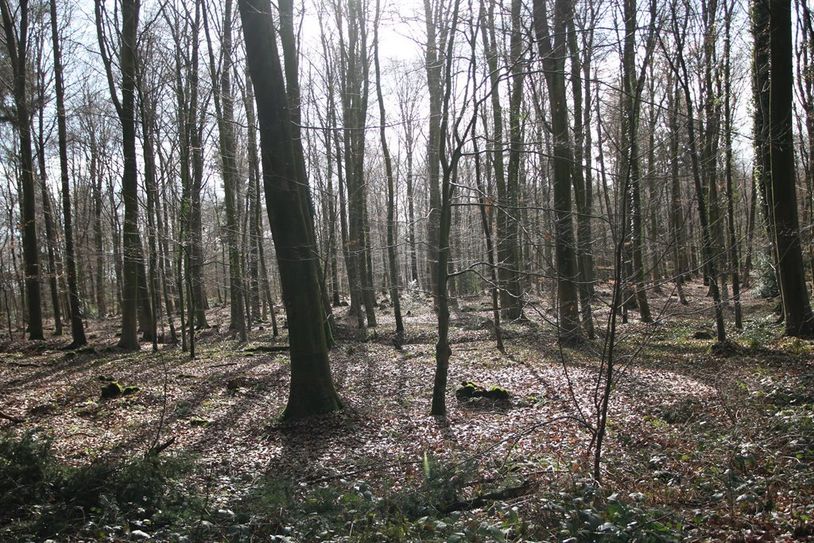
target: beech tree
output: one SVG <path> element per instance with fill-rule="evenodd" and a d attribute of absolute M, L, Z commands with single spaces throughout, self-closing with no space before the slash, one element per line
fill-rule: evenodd
<path fill-rule="evenodd" d="M 20 179 L 20 201 L 26 300 L 28 311 L 28 332 L 30 341 L 44 339 L 43 330 L 38 246 L 36 218 L 34 170 L 28 89 L 29 81 L 29 54 L 30 8 L 27 0 L 20 0 L 14 11 L 8 0 L 0 0 L 0 14 L 2 18 L 6 49 L 12 70 L 14 109 L 14 125 L 19 137 Z"/>
<path fill-rule="evenodd" d="M 568 0 L 555 0 L 553 19 L 549 18 L 548 9 L 545 0 L 535 0 L 533 5 L 534 31 L 543 65 L 547 87 L 551 102 L 551 128 L 554 150 L 554 199 L 558 321 L 559 336 L 568 341 L 574 341 L 582 337 L 578 307 L 576 251 L 572 220 L 571 180 L 573 159 L 573 152 L 569 129 L 566 95 L 565 64 L 566 52 L 567 22 L 573 13 L 573 4 Z"/>
<path fill-rule="evenodd" d="M 814 333 L 814 323 L 806 286 L 798 219 L 798 212 L 796 192 L 792 110 L 793 98 L 793 58 L 791 4 L 790 0 L 772 0 L 767 3 L 755 2 L 753 9 L 758 17 L 766 17 L 758 14 L 768 9 L 768 25 L 762 28 L 757 27 L 755 32 L 766 32 L 768 36 L 769 55 L 761 55 L 756 62 L 755 70 L 759 72 L 767 68 L 756 63 L 768 61 L 769 79 L 769 98 L 768 111 L 760 110 L 763 115 L 768 114 L 768 119 L 764 117 L 761 123 L 768 124 L 768 173 L 763 178 L 766 188 L 769 221 L 774 239 L 774 248 L 783 305 L 785 332 L 788 336 L 811 337 Z M 756 37 L 756 47 L 766 43 L 765 38 Z"/>
<path fill-rule="evenodd" d="M 256 94 L 263 176 L 268 214 L 278 262 L 283 301 L 288 319 L 291 366 L 291 380 L 288 402 L 283 417 L 294 418 L 335 410 L 342 406 L 331 377 L 319 280 L 320 275 L 316 249 L 308 223 L 312 219 L 308 209 L 305 172 L 298 167 L 296 147 L 302 142 L 292 136 L 285 82 L 279 56 L 270 2 L 266 0 L 239 0 L 248 67 Z"/>
<path fill-rule="evenodd" d="M 221 64 L 217 66 L 210 34 L 207 14 L 204 10 L 204 23 L 210 60 L 210 71 L 213 82 L 214 101 L 218 122 L 219 142 L 222 170 L 226 216 L 226 236 L 228 248 L 230 308 L 230 329 L 237 331 L 242 341 L 247 341 L 246 318 L 245 320 L 243 274 L 239 244 L 240 228 L 238 218 L 238 172 L 236 158 L 237 148 L 234 123 L 234 109 L 232 91 L 232 0 L 226 0 L 223 7 L 222 36 L 220 47 Z"/>
<path fill-rule="evenodd" d="M 63 218 L 65 242 L 65 263 L 69 293 L 69 299 L 72 339 L 71 347 L 83 347 L 87 342 L 83 326 L 81 303 L 77 285 L 71 200 L 70 193 L 70 178 L 68 164 L 66 116 L 64 98 L 64 87 L 61 48 L 57 15 L 56 0 L 50 0 L 49 4 L 50 12 L 53 52 L 54 78 L 57 108 L 58 139 L 62 195 Z"/>
<path fill-rule="evenodd" d="M 122 175 L 122 199 L 124 203 L 123 242 L 122 324 L 119 347 L 130 350 L 139 350 L 138 327 L 139 275 L 142 264 L 142 252 L 138 220 L 138 176 L 136 150 L 135 90 L 136 84 L 136 45 L 140 6 L 140 0 L 120 0 L 121 37 L 118 64 L 121 74 L 121 99 L 116 88 L 113 62 L 107 37 L 104 5 L 99 0 L 95 4 L 95 11 L 98 41 L 103 60 L 111 97 L 122 127 L 122 148 L 124 160 Z"/>
<path fill-rule="evenodd" d="M 374 24 L 374 60 L 376 80 L 376 88 L 379 110 L 381 146 L 384 157 L 387 189 L 387 252 L 389 267 L 390 294 L 393 306 L 395 322 L 396 341 L 399 345 L 403 339 L 404 327 L 401 311 L 399 288 L 398 260 L 396 251 L 395 196 L 396 190 L 391 155 L 387 141 L 386 126 L 387 120 L 381 82 L 381 71 L 379 55 L 379 21 L 381 14 L 379 0 L 376 1 L 376 20 Z"/>

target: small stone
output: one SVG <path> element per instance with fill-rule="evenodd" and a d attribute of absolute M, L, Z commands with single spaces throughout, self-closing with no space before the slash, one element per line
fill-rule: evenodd
<path fill-rule="evenodd" d="M 132 538 L 139 540 L 147 540 L 152 538 L 153 537 L 149 534 L 141 530 L 135 530 L 130 533 L 130 534 Z"/>
<path fill-rule="evenodd" d="M 223 518 L 229 520 L 234 519 L 235 515 L 234 511 L 230 509 L 219 509 L 217 512 L 218 515 Z"/>

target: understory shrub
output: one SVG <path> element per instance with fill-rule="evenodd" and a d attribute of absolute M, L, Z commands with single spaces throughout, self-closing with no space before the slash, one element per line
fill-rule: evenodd
<path fill-rule="evenodd" d="M 54 457 L 50 438 L 30 431 L 20 436 L 8 434 L 0 435 L 0 540 L 21 539 L 33 535 L 43 538 L 78 534 L 90 530 L 95 538 L 100 538 L 113 529 L 125 534 L 147 519 L 150 526 L 170 525 L 190 510 L 190 502 L 176 481 L 189 470 L 190 463 L 186 459 L 167 456 L 136 457 L 117 462 L 101 460 L 79 467 L 66 466 Z"/>
<path fill-rule="evenodd" d="M 567 492 L 562 492 L 544 498 L 542 525 L 556 527 L 558 540 L 570 543 L 622 543 L 627 542 L 650 543 L 676 543 L 681 540 L 681 526 L 670 521 L 670 516 L 644 506 L 643 501 L 644 496 L 633 494 L 624 499 L 615 493 L 607 496 L 590 480 L 576 482 L 574 487 Z"/>

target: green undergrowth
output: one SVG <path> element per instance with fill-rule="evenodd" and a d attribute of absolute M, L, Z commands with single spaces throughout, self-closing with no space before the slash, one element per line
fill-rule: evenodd
<path fill-rule="evenodd" d="M 339 479 L 315 484 L 297 483 L 270 478 L 263 479 L 233 508 L 236 513 L 225 522 L 204 523 L 208 533 L 199 534 L 231 541 L 269 541 L 404 542 L 418 541 L 461 542 L 567 541 L 571 543 L 592 542 L 673 542 L 679 540 L 679 526 L 668 521 L 662 512 L 651 510 L 632 499 L 621 499 L 616 495 L 606 496 L 589 483 L 575 485 L 560 493 L 538 491 L 519 501 L 494 499 L 477 502 L 477 496 L 491 495 L 517 484 L 510 474 L 494 478 L 490 485 L 482 485 L 472 477 L 477 472 L 471 465 L 443 464 L 426 455 L 422 460 L 423 476 L 417 485 L 406 487 L 376 484 L 376 488 L 390 488 L 385 491 L 377 491 L 368 481 Z"/>
<path fill-rule="evenodd" d="M 79 467 L 68 467 L 54 457 L 49 439 L 34 433 L 0 436 L 0 540 L 7 541 L 120 541 L 148 539 L 155 541 L 225 541 L 236 542 L 263 541 L 408 542 L 412 541 L 477 542 L 549 541 L 553 539 L 574 543 L 594 541 L 614 543 L 627 541 L 658 542 L 677 541 L 678 526 L 634 499 L 620 499 L 618 495 L 605 495 L 589 483 L 576 484 L 560 492 L 530 488 L 518 501 L 498 495 L 507 489 L 523 487 L 518 478 L 509 471 L 482 479 L 476 466 L 470 463 L 443 463 L 426 454 L 420 461 L 420 477 L 404 474 L 383 485 L 381 480 L 333 479 L 308 483 L 275 476 L 265 477 L 232 502 L 216 504 L 188 489 L 185 480 L 194 466 L 190 460 L 170 456 L 135 458 L 118 462 L 98 461 Z"/>
<path fill-rule="evenodd" d="M 549 539 L 573 543 L 620 543 L 629 542 L 652 543 L 669 543 L 681 541 L 682 525 L 671 512 L 647 506 L 643 494 L 633 493 L 623 496 L 618 493 L 606 494 L 591 479 L 575 481 L 571 487 L 558 493 L 543 495 L 540 520 L 543 526 L 550 528 Z"/>
<path fill-rule="evenodd" d="M 99 540 L 126 537 L 136 530 L 151 530 L 176 524 L 195 509 L 194 498 L 188 498 L 179 483 L 180 478 L 189 472 L 192 464 L 188 459 L 168 456 L 135 457 L 118 462 L 99 460 L 80 467 L 68 467 L 53 456 L 50 438 L 30 432 L 19 436 L 8 434 L 0 435 L 0 541 L 18 541 L 77 538 Z"/>

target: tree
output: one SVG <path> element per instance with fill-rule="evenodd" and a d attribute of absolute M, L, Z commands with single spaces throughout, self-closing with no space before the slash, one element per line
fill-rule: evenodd
<path fill-rule="evenodd" d="M 445 2 L 441 0 L 424 0 L 424 11 L 426 31 L 425 66 L 429 99 L 429 108 L 426 162 L 429 199 L 429 210 L 427 216 L 427 263 L 430 290 L 437 306 L 439 289 L 438 280 L 439 274 L 437 269 L 439 256 L 437 252 L 439 245 L 439 235 L 441 196 L 441 190 L 439 185 L 440 171 L 440 158 L 438 153 L 440 142 L 444 135 L 441 131 L 441 110 L 443 97 L 442 68 L 444 61 L 442 54 L 450 38 L 448 27 L 443 19 Z"/>
<path fill-rule="evenodd" d="M 82 319 L 81 304 L 77 284 L 76 268 L 70 190 L 70 183 L 68 166 L 66 116 L 64 98 L 64 89 L 62 59 L 57 14 L 56 0 L 50 0 L 50 12 L 53 50 L 54 76 L 57 106 L 58 138 L 62 194 L 63 217 L 65 242 L 65 262 L 68 286 L 72 336 L 71 347 L 81 347 L 87 343 Z"/>
<path fill-rule="evenodd" d="M 593 260 L 591 254 L 591 244 L 592 240 L 591 223 L 592 192 L 590 167 L 583 169 L 584 154 L 587 150 L 588 164 L 590 164 L 590 139 L 586 147 L 586 136 L 590 138 L 589 117 L 583 116 L 582 69 L 576 35 L 575 23 L 572 19 L 568 24 L 568 45 L 570 54 L 572 93 L 574 108 L 574 160 L 572 170 L 572 177 L 577 210 L 577 261 L 579 273 L 579 295 L 582 325 L 588 338 L 594 338 L 594 330 L 591 299 L 592 295 L 593 269 Z M 592 46 L 588 45 L 584 63 L 589 63 Z M 588 30 L 589 37 L 585 40 L 593 40 L 590 36 L 592 30 Z M 590 95 L 586 92 L 586 103 Z M 586 112 L 591 108 L 588 102 Z"/>
<path fill-rule="evenodd" d="M 47 180 L 48 176 L 46 154 L 46 144 L 47 140 L 45 112 L 48 98 L 49 75 L 44 60 L 47 38 L 45 22 L 43 18 L 34 28 L 33 36 L 36 73 L 36 98 L 31 102 L 36 111 L 37 120 L 35 129 L 32 122 L 32 133 L 36 132 L 34 147 L 36 151 L 39 170 L 39 183 L 41 194 L 42 215 L 45 228 L 45 237 L 47 252 L 47 274 L 51 299 L 52 314 L 54 321 L 54 336 L 61 336 L 63 331 L 62 314 L 59 283 L 63 275 L 63 267 L 59 252 L 58 229 L 55 223 L 55 216 Z M 40 18 L 40 13 L 36 9 L 31 13 L 35 17 Z"/>
<path fill-rule="evenodd" d="M 566 55 L 567 22 L 572 15 L 573 5 L 570 0 L 555 0 L 553 24 L 550 31 L 546 0 L 534 0 L 533 7 L 534 29 L 542 62 L 551 103 L 551 130 L 554 142 L 554 181 L 555 245 L 557 274 L 558 324 L 560 337 L 571 342 L 581 337 L 578 307 L 577 279 L 578 275 L 572 219 L 571 176 L 573 157 L 568 122 L 564 62 Z M 551 37 L 552 32 L 554 36 L 553 44 Z"/>
<path fill-rule="evenodd" d="M 431 416 L 446 416 L 446 390 L 450 357 L 452 353 L 449 342 L 449 282 L 450 236 L 452 217 L 452 201 L 459 162 L 469 135 L 477 120 L 478 102 L 471 109 L 471 117 L 467 120 L 467 107 L 454 111 L 452 104 L 453 80 L 453 69 L 457 69 L 456 57 L 453 53 L 459 21 L 460 0 L 452 0 L 450 19 L 443 57 L 440 84 L 441 96 L 439 134 L 451 136 L 440 138 L 438 148 L 434 153 L 439 159 L 440 184 L 441 196 L 439 212 L 438 243 L 434 253 L 438 255 L 435 304 L 438 327 L 438 337 L 435 348 L 435 358 L 436 364 L 431 409 Z M 471 33 L 469 39 L 472 55 L 469 60 L 466 83 L 462 92 L 465 106 L 470 93 L 475 93 L 475 48 L 477 27 L 470 23 Z"/>
<path fill-rule="evenodd" d="M 367 187 L 364 164 L 366 136 L 365 132 L 369 93 L 369 70 L 368 35 L 366 21 L 366 4 L 359 0 L 351 0 L 346 3 L 338 2 L 334 7 L 339 34 L 340 78 L 343 117 L 344 161 L 348 200 L 348 273 L 351 284 L 351 312 L 356 314 L 359 327 L 364 327 L 366 318 L 368 326 L 376 326 L 375 305 L 375 295 L 372 274 L 369 225 L 367 218 Z M 360 311 L 363 305 L 365 310 L 364 316 Z M 347 36 L 343 30 L 347 24 Z"/>
<path fill-rule="evenodd" d="M 395 186 L 392 162 L 386 136 L 386 114 L 381 82 L 381 70 L 379 56 L 379 28 L 381 11 L 379 0 L 376 1 L 376 21 L 374 27 L 374 58 L 376 81 L 376 88 L 379 108 L 380 128 L 380 136 L 385 165 L 385 172 L 387 188 L 387 251 L 389 267 L 390 294 L 394 310 L 396 341 L 399 346 L 402 342 L 404 333 L 404 326 L 400 307 L 398 262 L 396 250 L 395 213 Z"/>
<path fill-rule="evenodd" d="M 263 175 L 269 219 L 276 250 L 284 304 L 288 318 L 291 376 L 288 404 L 283 414 L 284 418 L 294 418 L 332 411 L 342 407 L 331 377 L 325 330 L 325 323 L 319 283 L 320 274 L 315 243 L 309 232 L 314 229 L 307 224 L 312 219 L 308 209 L 305 172 L 298 168 L 296 147 L 302 142 L 292 136 L 286 90 L 269 0 L 239 0 L 239 9 L 243 26 L 247 62 L 257 97 L 257 112 L 259 121 Z"/>
<path fill-rule="evenodd" d="M 733 178 L 733 160 L 732 137 L 733 128 L 731 58 L 731 33 L 732 15 L 734 8 L 734 1 L 725 1 L 725 11 L 724 22 L 725 26 L 724 47 L 724 118 L 725 176 L 727 204 L 727 217 L 728 251 L 730 263 L 734 308 L 735 326 L 738 330 L 743 328 L 740 289 L 740 265 L 735 220 Z"/>
<path fill-rule="evenodd" d="M 793 59 L 791 5 L 791 0 L 770 0 L 768 4 L 769 14 L 768 20 L 769 50 L 768 58 L 770 78 L 768 133 L 769 168 L 767 193 L 770 219 L 773 226 L 777 266 L 783 305 L 786 335 L 798 337 L 814 337 L 814 322 L 807 291 L 799 230 L 796 192 L 792 110 L 793 104 Z M 754 10 L 766 9 L 759 0 L 755 5 Z"/>
<path fill-rule="evenodd" d="M 2 18 L 6 47 L 12 70 L 15 113 L 14 120 L 19 139 L 20 167 L 20 184 L 22 191 L 20 202 L 21 211 L 26 300 L 28 305 L 28 331 L 30 340 L 44 340 L 43 332 L 39 262 L 36 220 L 34 166 L 33 162 L 28 83 L 29 61 L 29 7 L 28 0 L 20 0 L 17 9 L 17 13 L 13 13 L 7 0 L 0 0 L 0 14 Z M 19 23 L 15 27 L 15 19 L 19 19 Z"/>
<path fill-rule="evenodd" d="M 238 221 L 237 194 L 239 180 L 236 157 L 237 148 L 234 124 L 234 110 L 231 79 L 232 75 L 232 0 L 225 0 L 222 27 L 221 58 L 222 62 L 220 66 L 216 65 L 209 29 L 207 12 L 204 7 L 204 25 L 208 46 L 215 107 L 218 121 L 219 141 L 223 180 L 226 217 L 226 238 L 228 247 L 230 307 L 230 329 L 238 332 L 242 341 L 246 342 L 247 336 L 244 303 L 241 257 L 238 243 L 240 226 Z"/>
<path fill-rule="evenodd" d="M 138 220 L 138 179 L 136 149 L 135 93 L 136 79 L 136 45 L 140 4 L 140 0 L 121 0 L 121 42 L 118 62 L 121 72 L 121 100 L 116 92 L 112 61 L 106 37 L 103 2 L 96 0 L 95 7 L 97 34 L 112 101 L 117 112 L 122 128 L 122 146 L 124 161 L 122 176 L 122 199 L 124 204 L 123 251 L 122 322 L 119 346 L 126 350 L 139 350 L 138 324 L 139 271 L 142 264 L 142 254 Z"/>
<path fill-rule="evenodd" d="M 644 265 L 643 250 L 640 157 L 639 150 L 639 121 L 641 105 L 641 91 L 643 87 L 645 68 L 638 78 L 636 72 L 636 49 L 635 34 L 637 23 L 637 9 L 636 0 L 624 0 L 623 12 L 625 31 L 622 65 L 623 74 L 622 103 L 622 114 L 623 124 L 620 151 L 622 155 L 620 162 L 622 175 L 630 180 L 630 198 L 624 205 L 630 205 L 632 263 L 637 305 L 642 322 L 652 322 L 644 282 Z"/>
<path fill-rule="evenodd" d="M 509 115 L 510 135 L 510 151 L 509 170 L 507 175 L 504 158 L 503 113 L 500 94 L 501 75 L 498 65 L 498 54 L 494 14 L 497 0 L 491 0 L 485 13 L 481 3 L 481 31 L 486 53 L 486 60 L 489 68 L 493 122 L 493 144 L 492 161 L 498 200 L 496 230 L 500 285 L 500 302 L 503 314 L 510 320 L 520 318 L 522 314 L 522 297 L 519 268 L 518 223 L 520 211 L 518 207 L 518 182 L 520 151 L 520 109 L 523 85 L 522 46 L 520 39 L 519 1 L 512 2 L 512 30 L 510 54 L 510 70 L 513 76 Z"/>
<path fill-rule="evenodd" d="M 702 239 L 702 256 L 706 275 L 708 279 L 714 307 L 717 339 L 718 343 L 722 344 L 726 342 L 726 331 L 719 288 L 716 261 L 712 256 L 713 242 L 703 182 L 696 136 L 696 124 L 688 70 L 684 52 L 687 31 L 686 26 L 679 18 L 675 4 L 672 4 L 672 28 L 675 41 L 675 48 L 667 47 L 660 36 L 659 39 L 666 58 L 676 78 L 678 86 L 683 93 L 684 104 L 687 108 L 686 126 L 689 143 L 689 153 Z"/>

